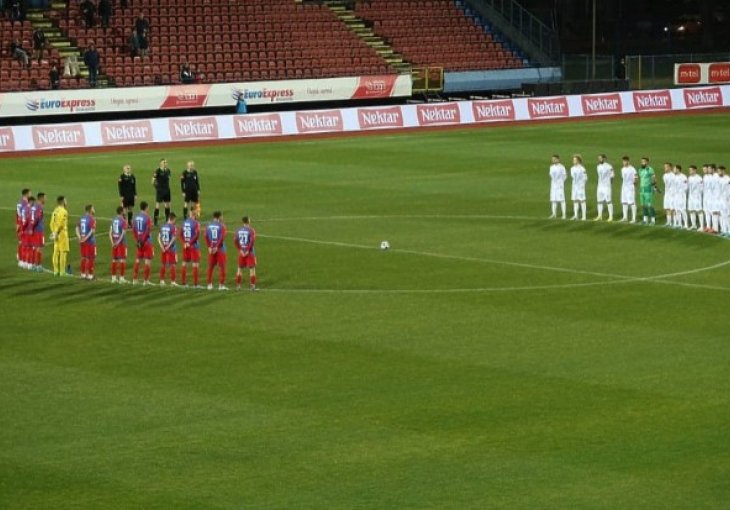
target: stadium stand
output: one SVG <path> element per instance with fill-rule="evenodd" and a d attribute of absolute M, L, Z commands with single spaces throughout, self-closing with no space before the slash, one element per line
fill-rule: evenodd
<path fill-rule="evenodd" d="M 519 53 L 512 51 L 488 32 L 489 26 L 481 23 L 477 16 L 467 16 L 462 3 L 451 0 L 363 0 L 357 2 L 355 11 L 359 17 L 372 23 L 375 33 L 389 41 L 392 47 L 415 66 L 438 66 L 450 71 L 504 69 L 524 67 L 524 62 Z"/>
<path fill-rule="evenodd" d="M 334 2 L 304 2 L 292 0 L 249 0 L 233 2 L 228 0 L 136 0 L 130 8 L 116 8 L 109 28 L 85 26 L 78 2 L 67 4 L 57 0 L 47 10 L 30 12 L 23 24 L 2 20 L 2 53 L 0 57 L 0 91 L 49 89 L 48 72 L 53 61 L 63 70 L 63 58 L 73 55 L 81 62 L 84 49 L 94 43 L 101 57 L 100 86 L 137 86 L 179 83 L 180 64 L 188 62 L 196 74 L 196 80 L 202 83 L 336 77 L 396 73 L 413 66 L 439 66 L 452 71 L 514 68 L 523 66 L 522 59 L 488 32 L 489 26 L 474 15 L 458 0 L 366 0 L 354 2 L 354 12 L 372 28 L 372 32 L 387 43 L 404 61 L 396 62 L 338 17 Z M 17 37 L 31 53 L 33 28 L 37 25 L 45 28 L 53 47 L 41 63 L 35 62 L 26 70 L 10 55 L 9 44 Z M 150 51 L 148 57 L 131 56 L 127 40 L 140 12 L 150 23 Z M 82 63 L 78 77 L 63 77 L 61 89 L 87 87 L 87 70 Z"/>

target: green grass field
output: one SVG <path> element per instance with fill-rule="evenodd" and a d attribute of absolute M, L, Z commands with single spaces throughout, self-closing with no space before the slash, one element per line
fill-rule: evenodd
<path fill-rule="evenodd" d="M 650 155 L 658 171 L 663 161 L 729 163 L 730 115 L 725 113 L 323 139 L 0 159 L 0 300 L 0 509 L 343 509 L 728 508 L 730 500 L 730 350 L 726 302 L 730 296 L 730 244 L 722 239 L 658 227 L 549 220 L 549 154 L 584 153 L 589 171 L 589 214 L 595 214 L 595 154 L 606 151 L 617 168 L 621 154 Z M 99 282 L 88 282 L 25 272 L 14 265 L 13 209 L 22 187 L 68 197 L 72 215 L 93 201 L 99 217 L 110 218 L 116 205 L 116 178 L 124 162 L 134 165 L 143 198 L 152 197 L 149 180 L 160 156 L 167 156 L 177 176 L 188 158 L 194 159 L 201 174 L 203 216 L 220 207 L 231 231 L 246 212 L 258 230 L 259 293 L 125 287 L 108 284 L 109 242 L 100 238 Z M 72 244 L 71 259 L 78 274 L 78 249 Z M 386 238 L 393 248 L 385 253 L 377 248 Z M 105 233 L 110 222 L 100 219 L 99 230 Z"/>

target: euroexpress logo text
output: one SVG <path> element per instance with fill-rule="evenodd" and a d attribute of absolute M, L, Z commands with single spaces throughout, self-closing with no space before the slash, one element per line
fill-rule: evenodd
<path fill-rule="evenodd" d="M 241 99 L 245 101 L 257 99 L 265 99 L 274 102 L 280 100 L 288 100 L 294 97 L 294 89 L 268 89 L 264 88 L 262 89 L 246 89 L 242 90 L 238 89 L 233 90 L 232 95 L 233 99 L 237 101 Z"/>
<path fill-rule="evenodd" d="M 68 100 L 64 99 L 60 100 L 53 100 L 41 99 L 39 100 L 30 100 L 26 102 L 26 108 L 31 111 L 67 109 L 69 112 L 80 111 L 93 111 L 97 102 L 93 99 L 72 99 Z"/>

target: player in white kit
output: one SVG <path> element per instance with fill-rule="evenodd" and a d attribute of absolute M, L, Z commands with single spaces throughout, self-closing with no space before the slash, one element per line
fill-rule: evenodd
<path fill-rule="evenodd" d="M 597 204 L 598 214 L 594 221 L 601 221 L 603 218 L 603 209 L 605 204 L 608 210 L 608 222 L 613 221 L 612 186 L 612 180 L 614 176 L 614 168 L 607 162 L 607 158 L 605 154 L 600 154 L 598 158 L 597 172 L 598 176 L 597 197 Z"/>
<path fill-rule="evenodd" d="M 672 207 L 674 213 L 673 224 L 674 228 L 688 228 L 687 205 L 687 195 L 688 181 L 687 177 L 682 171 L 682 165 L 676 164 L 673 171 L 674 177 L 674 193 Z"/>
<path fill-rule="evenodd" d="M 674 214 L 672 207 L 675 192 L 674 185 L 674 180 L 673 167 L 672 163 L 666 162 L 664 164 L 664 172 L 663 176 L 664 190 L 663 207 L 665 211 L 666 222 L 664 226 L 671 227 Z"/>
<path fill-rule="evenodd" d="M 551 160 L 551 164 L 549 169 L 549 173 L 551 184 L 550 193 L 550 197 L 552 212 L 550 218 L 556 218 L 558 204 L 560 204 L 562 213 L 562 219 L 566 219 L 566 205 L 564 189 L 564 184 L 567 178 L 566 170 L 564 166 L 560 161 L 559 155 L 554 154 Z"/>
<path fill-rule="evenodd" d="M 570 172 L 572 181 L 571 198 L 573 202 L 574 214 L 572 220 L 579 220 L 579 211 L 581 214 L 581 218 L 584 222 L 587 219 L 586 194 L 587 172 L 582 164 L 582 157 L 579 155 L 573 155 L 573 165 Z"/>
<path fill-rule="evenodd" d="M 635 223 L 637 211 L 635 185 L 637 178 L 636 168 L 631 165 L 629 156 L 624 156 L 622 159 L 622 166 L 621 173 L 622 177 L 621 198 L 623 213 L 622 222 L 626 222 L 629 221 L 628 216 L 629 207 L 631 207 L 631 212 L 632 216 L 631 223 Z"/>
<path fill-rule="evenodd" d="M 721 186 L 720 177 L 717 172 L 717 168 L 715 164 L 708 164 L 709 172 L 705 184 L 705 195 L 709 202 L 709 208 L 711 215 L 710 233 L 719 233 L 720 209 L 720 204 Z"/>
<path fill-rule="evenodd" d="M 687 184 L 688 188 L 688 205 L 690 228 L 700 231 L 704 230 L 704 216 L 702 208 L 703 181 L 701 176 L 697 174 L 697 167 L 694 165 L 689 165 L 689 175 Z"/>
<path fill-rule="evenodd" d="M 722 237 L 726 237 L 730 236 L 730 210 L 728 200 L 730 200 L 730 178 L 725 171 L 725 167 L 721 165 L 717 167 L 718 179 L 720 183 L 718 196 L 720 212 L 720 228 L 719 232 Z"/>
<path fill-rule="evenodd" d="M 711 192 L 710 188 L 712 179 L 712 172 L 709 164 L 703 164 L 703 211 L 705 218 L 705 226 L 704 231 L 710 233 L 712 232 L 712 223 L 711 200 Z"/>

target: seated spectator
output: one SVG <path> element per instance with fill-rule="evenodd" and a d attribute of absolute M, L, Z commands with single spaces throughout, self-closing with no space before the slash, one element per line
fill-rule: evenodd
<path fill-rule="evenodd" d="M 32 36 L 33 40 L 33 47 L 34 51 L 33 58 L 36 59 L 40 63 L 43 57 L 44 50 L 46 49 L 48 42 L 44 32 L 41 28 L 36 28 L 34 31 Z"/>
<path fill-rule="evenodd" d="M 56 63 L 54 63 L 49 73 L 49 78 L 50 84 L 52 89 L 59 89 L 60 85 L 60 74 Z"/>
<path fill-rule="evenodd" d="M 144 30 L 141 35 L 138 35 L 139 47 L 139 56 L 145 57 L 149 55 L 149 40 L 147 30 Z"/>
<path fill-rule="evenodd" d="M 135 29 L 131 29 L 129 38 L 128 39 L 128 45 L 130 52 L 131 57 L 135 57 L 139 55 L 140 44 L 139 37 Z"/>
<path fill-rule="evenodd" d="M 101 20 L 101 24 L 103 28 L 109 28 L 110 19 L 113 14 L 113 6 L 111 0 L 99 0 L 98 7 L 98 14 Z"/>
<path fill-rule="evenodd" d="M 95 14 L 97 10 L 96 5 L 90 0 L 84 0 L 81 5 L 80 8 L 85 21 L 86 28 L 92 28 L 94 25 L 94 20 Z"/>
<path fill-rule="evenodd" d="M 135 21 L 135 29 L 138 35 L 142 35 L 145 31 L 150 32 L 150 25 L 144 16 L 144 15 L 141 11 Z"/>
<path fill-rule="evenodd" d="M 84 62 L 88 68 L 89 72 L 89 76 L 88 80 L 91 87 L 96 87 L 97 78 L 100 60 L 99 54 L 95 48 L 95 44 L 91 44 L 88 48 L 84 54 Z"/>
<path fill-rule="evenodd" d="M 30 60 L 27 51 L 22 48 L 22 43 L 16 38 L 10 45 L 10 53 L 12 57 L 19 61 L 25 67 L 30 67 Z"/>
<path fill-rule="evenodd" d="M 180 82 L 184 84 L 191 84 L 195 82 L 195 77 L 188 63 L 184 62 L 181 66 L 180 71 Z"/>
<path fill-rule="evenodd" d="M 70 55 L 65 58 L 64 63 L 64 76 L 66 77 L 70 76 L 74 77 L 78 77 L 80 74 L 80 70 L 77 57 L 76 55 Z"/>

